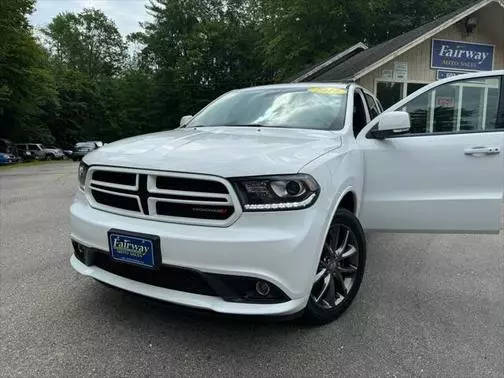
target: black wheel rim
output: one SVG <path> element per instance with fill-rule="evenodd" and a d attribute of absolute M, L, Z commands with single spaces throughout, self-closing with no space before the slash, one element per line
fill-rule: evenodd
<path fill-rule="evenodd" d="M 355 235 L 348 226 L 341 224 L 336 224 L 331 226 L 325 241 L 311 294 L 311 297 L 315 304 L 324 309 L 329 310 L 338 306 L 347 298 L 355 283 L 359 268 L 359 251 Z"/>

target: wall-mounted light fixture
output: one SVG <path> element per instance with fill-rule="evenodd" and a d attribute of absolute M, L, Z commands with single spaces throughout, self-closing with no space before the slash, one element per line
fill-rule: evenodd
<path fill-rule="evenodd" d="M 468 17 L 465 24 L 466 32 L 469 34 L 471 34 L 477 26 L 477 18 L 475 17 Z"/>

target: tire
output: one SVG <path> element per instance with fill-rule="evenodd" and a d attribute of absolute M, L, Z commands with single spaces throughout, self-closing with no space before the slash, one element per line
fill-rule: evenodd
<path fill-rule="evenodd" d="M 73 157 L 72 159 L 74 162 L 78 161 L 78 158 Z"/>
<path fill-rule="evenodd" d="M 355 297 L 360 287 L 364 275 L 366 259 L 366 245 L 365 234 L 359 221 L 354 214 L 347 210 L 340 208 L 336 213 L 331 223 L 320 259 L 309 300 L 304 313 L 304 320 L 311 324 L 322 325 L 333 321 L 346 311 Z"/>
<path fill-rule="evenodd" d="M 52 160 L 53 160 L 54 156 L 51 154 L 47 154 L 45 160 L 49 161 Z"/>

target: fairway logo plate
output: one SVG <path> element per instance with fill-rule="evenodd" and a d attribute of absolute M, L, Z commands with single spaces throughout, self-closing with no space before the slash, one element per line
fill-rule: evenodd
<path fill-rule="evenodd" d="M 111 257 L 115 260 L 126 262 L 151 268 L 155 266 L 154 244 L 152 240 L 146 238 L 122 235 L 121 234 L 109 233 L 109 242 Z"/>

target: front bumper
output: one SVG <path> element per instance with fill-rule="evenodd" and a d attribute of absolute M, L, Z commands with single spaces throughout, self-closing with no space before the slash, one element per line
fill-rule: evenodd
<path fill-rule="evenodd" d="M 258 315 L 289 315 L 300 311 L 306 306 L 312 286 L 326 227 L 326 213 L 316 205 L 304 210 L 264 213 L 245 213 L 232 225 L 225 228 L 177 224 L 128 217 L 114 214 L 92 208 L 79 190 L 71 207 L 71 238 L 82 245 L 104 251 L 108 250 L 107 232 L 112 228 L 127 231 L 156 235 L 160 237 L 162 263 L 171 266 L 194 269 L 205 273 L 258 278 L 273 284 L 285 293 L 290 300 L 282 303 L 241 303 L 229 302 L 218 296 L 202 295 L 155 286 L 113 274 L 96 266 L 86 266 L 73 255 L 71 261 L 72 267 L 80 273 L 119 288 L 160 300 L 223 313 Z"/>
<path fill-rule="evenodd" d="M 78 272 L 82 274 L 96 279 L 104 283 L 141 295 L 163 301 L 216 312 L 221 313 L 243 315 L 289 315 L 294 314 L 302 310 L 306 305 L 307 299 L 298 299 L 276 304 L 252 304 L 228 302 L 219 297 L 195 294 L 153 286 L 116 275 L 92 266 L 88 267 L 72 255 L 70 261 L 73 268 Z"/>

